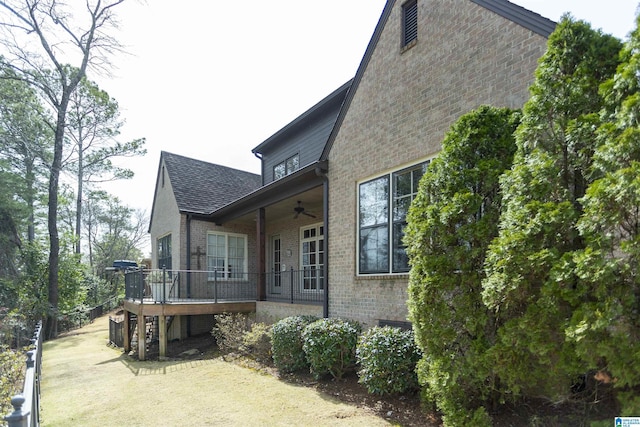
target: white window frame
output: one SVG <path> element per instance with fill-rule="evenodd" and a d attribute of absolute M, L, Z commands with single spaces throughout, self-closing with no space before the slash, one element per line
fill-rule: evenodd
<path fill-rule="evenodd" d="M 239 278 L 233 276 L 239 274 L 241 279 L 246 279 L 248 272 L 248 236 L 244 234 L 216 231 L 208 231 L 206 237 L 206 243 L 207 253 L 206 257 L 207 261 L 207 271 L 209 271 L 208 278 L 209 281 L 214 280 L 213 268 L 210 265 L 210 258 L 215 257 L 210 254 L 209 246 L 209 240 L 210 236 L 220 236 L 224 237 L 225 249 L 224 264 L 224 268 L 222 271 L 218 270 L 216 280 L 222 280 L 237 279 Z M 242 260 L 243 266 L 242 271 L 238 272 L 229 270 L 229 237 L 244 238 L 243 256 Z"/>
<path fill-rule="evenodd" d="M 361 277 L 403 275 L 407 275 L 409 270 L 398 271 L 394 271 L 394 224 L 400 222 L 394 219 L 394 205 L 395 183 L 394 177 L 417 168 L 424 164 L 428 165 L 434 157 L 428 157 L 420 160 L 414 163 L 409 164 L 387 171 L 384 173 L 361 180 L 356 183 L 356 234 L 355 238 L 356 256 L 356 276 Z M 362 272 L 360 263 L 361 241 L 361 217 L 360 212 L 361 190 L 362 185 L 372 182 L 385 177 L 388 183 L 386 198 L 386 232 L 387 244 L 386 242 L 387 256 L 387 269 L 367 272 Z M 412 193 L 411 199 L 415 198 L 415 193 Z M 375 229 L 375 226 L 370 227 Z"/>
<path fill-rule="evenodd" d="M 299 263 L 301 272 L 300 281 L 300 291 L 305 293 L 314 292 L 323 292 L 326 279 L 324 272 L 326 264 L 326 243 L 324 235 L 324 223 L 321 222 L 300 227 Z M 312 270 L 323 272 L 321 276 L 310 277 L 309 280 L 315 280 L 315 288 L 305 288 L 305 281 L 308 277 L 305 277 L 304 254 L 304 243 L 311 242 L 316 242 L 316 255 L 322 254 L 323 260 L 321 264 L 317 258 Z M 314 237 L 304 238 L 304 231 L 314 229 L 316 229 L 316 234 Z M 322 240 L 322 249 L 319 248 L 319 240 Z M 321 270 L 316 269 L 317 266 L 322 266 Z"/>

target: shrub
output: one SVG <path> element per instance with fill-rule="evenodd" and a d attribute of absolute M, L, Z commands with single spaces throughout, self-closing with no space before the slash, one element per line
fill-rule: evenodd
<path fill-rule="evenodd" d="M 232 352 L 236 352 L 260 361 L 265 361 L 270 359 L 271 355 L 271 347 L 270 326 L 263 323 L 255 322 L 253 316 L 240 313 L 224 313 L 219 315 L 214 315 L 215 323 L 211 333 L 221 351 Z"/>
<path fill-rule="evenodd" d="M 330 373 L 334 378 L 341 378 L 347 372 L 355 368 L 355 355 L 358 338 L 362 328 L 359 323 L 352 321 L 335 318 L 325 318 L 308 325 L 302 333 L 303 349 L 312 372 L 316 378 Z"/>
<path fill-rule="evenodd" d="M 10 413 L 13 409 L 10 403 L 10 399 L 15 395 L 21 392 L 21 387 L 24 380 L 25 358 L 25 353 L 21 350 L 13 350 L 4 345 L 0 345 L 0 414 L 4 415 Z"/>
<path fill-rule="evenodd" d="M 242 342 L 242 351 L 259 361 L 264 362 L 271 360 L 271 327 L 264 323 L 254 323 L 249 330 L 244 332 Z"/>
<path fill-rule="evenodd" d="M 244 338 L 244 334 L 251 329 L 252 321 L 246 314 L 238 313 L 222 313 L 224 314 L 214 315 L 215 325 L 212 330 L 211 333 L 221 351 L 238 351 L 243 352 Z"/>
<path fill-rule="evenodd" d="M 319 319 L 317 317 L 311 316 L 292 316 L 281 320 L 272 326 L 271 331 L 272 355 L 275 366 L 281 371 L 286 372 L 293 372 L 309 367 L 303 349 L 302 333 L 306 326 Z"/>
<path fill-rule="evenodd" d="M 358 372 L 359 382 L 364 385 L 370 394 L 388 394 L 399 393 L 418 388 L 418 379 L 415 370 L 417 362 L 420 360 L 421 354 L 414 340 L 413 332 L 385 326 L 387 327 L 375 327 L 367 331 L 359 338 L 356 353 L 356 360 L 360 367 Z"/>

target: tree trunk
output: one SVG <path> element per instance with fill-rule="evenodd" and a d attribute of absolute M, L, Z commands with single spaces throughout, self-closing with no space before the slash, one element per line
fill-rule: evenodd
<path fill-rule="evenodd" d="M 82 141 L 80 137 L 78 144 L 78 165 L 77 184 L 76 207 L 76 227 L 75 232 L 76 236 L 76 254 L 81 254 L 81 229 L 82 221 L 81 217 L 82 213 L 83 180 L 83 150 Z"/>
<path fill-rule="evenodd" d="M 60 171 L 63 147 L 64 127 L 64 110 L 59 109 L 58 117 L 55 135 L 54 150 L 54 155 L 51 167 L 49 184 L 48 225 L 50 244 L 49 263 L 48 286 L 48 294 L 49 310 L 46 325 L 47 338 L 52 339 L 57 337 L 58 302 L 59 298 L 58 288 L 59 288 L 58 278 L 59 268 L 59 254 L 60 246 L 57 223 L 58 195 Z"/>
<path fill-rule="evenodd" d="M 63 88 L 60 105 L 58 107 L 58 114 L 55 133 L 54 150 L 53 160 L 51 165 L 49 187 L 48 224 L 50 243 L 48 284 L 48 293 L 49 311 L 46 324 L 46 338 L 51 339 L 56 338 L 58 333 L 57 322 L 58 316 L 59 286 L 59 256 L 60 246 L 57 223 L 58 215 L 58 201 L 59 179 L 61 171 L 66 114 L 71 93 L 75 88 L 75 86 L 70 85 Z"/>
<path fill-rule="evenodd" d="M 27 237 L 29 242 L 33 242 L 35 239 L 35 213 L 34 215 L 35 208 L 34 204 L 35 194 L 35 175 L 33 162 L 29 160 L 25 165 L 25 179 L 27 184 L 26 193 L 26 201 L 28 208 L 28 226 Z"/>

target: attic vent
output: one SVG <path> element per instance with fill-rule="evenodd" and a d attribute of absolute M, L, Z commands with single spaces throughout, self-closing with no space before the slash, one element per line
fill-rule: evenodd
<path fill-rule="evenodd" d="M 402 48 L 407 48 L 413 45 L 417 38 L 417 21 L 418 15 L 417 0 L 411 0 L 402 5 Z"/>

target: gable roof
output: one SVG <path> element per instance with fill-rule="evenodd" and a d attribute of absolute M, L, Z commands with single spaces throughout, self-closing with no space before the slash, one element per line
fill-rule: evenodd
<path fill-rule="evenodd" d="M 555 22 L 523 7 L 506 0 L 471 0 L 471 1 L 520 25 L 546 38 L 554 31 L 556 24 Z"/>
<path fill-rule="evenodd" d="M 274 146 L 280 143 L 288 138 L 306 127 L 315 120 L 324 115 L 332 112 L 336 117 L 343 103 L 347 93 L 354 79 L 351 79 L 296 118 L 252 150 L 253 154 L 263 154 Z M 329 135 L 328 132 L 319 134 L 316 137 L 320 143 L 325 143 Z"/>
<path fill-rule="evenodd" d="M 331 149 L 357 90 L 361 80 L 374 52 L 395 4 L 397 0 L 387 0 L 386 4 L 359 66 L 350 89 L 347 93 L 345 101 L 323 151 L 319 161 L 327 161 Z M 505 18 L 546 38 L 552 33 L 556 26 L 555 22 L 527 9 L 512 3 L 507 0 L 468 0 L 491 11 Z"/>
<path fill-rule="evenodd" d="M 207 162 L 167 152 L 162 151 L 160 165 L 164 161 L 166 171 L 171 183 L 178 208 L 181 213 L 208 214 L 253 191 L 261 186 L 261 179 L 260 175 Z"/>

